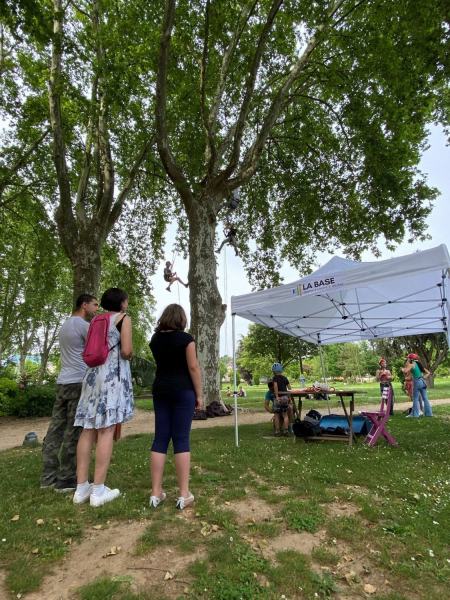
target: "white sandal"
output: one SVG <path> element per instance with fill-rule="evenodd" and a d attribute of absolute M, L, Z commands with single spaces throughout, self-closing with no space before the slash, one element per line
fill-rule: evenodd
<path fill-rule="evenodd" d="M 188 506 L 192 504 L 194 500 L 194 495 L 190 492 L 189 491 L 189 496 L 186 498 L 180 497 L 177 499 L 176 508 L 181 510 Z"/>
<path fill-rule="evenodd" d="M 166 499 L 166 494 L 164 493 L 163 492 L 161 497 L 154 496 L 150 496 L 149 506 L 155 508 L 162 502 Z"/>

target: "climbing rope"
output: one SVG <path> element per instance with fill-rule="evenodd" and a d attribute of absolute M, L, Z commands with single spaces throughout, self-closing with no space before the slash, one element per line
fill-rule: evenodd
<path fill-rule="evenodd" d="M 223 264 L 224 266 L 224 290 L 223 295 L 224 299 L 223 302 L 228 305 L 227 277 L 227 250 L 225 245 L 224 260 Z M 225 316 L 225 355 L 228 356 L 228 319 L 227 321 L 228 307 Z"/>

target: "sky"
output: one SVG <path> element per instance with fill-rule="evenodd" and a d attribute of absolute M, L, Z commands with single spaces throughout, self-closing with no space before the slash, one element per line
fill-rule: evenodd
<path fill-rule="evenodd" d="M 394 252 L 388 250 L 380 243 L 381 258 L 376 259 L 370 251 L 363 253 L 362 261 L 383 260 L 412 253 L 417 250 L 423 250 L 444 244 L 450 247 L 450 180 L 449 176 L 450 166 L 450 147 L 446 146 L 446 139 L 440 127 L 430 127 L 429 148 L 425 153 L 420 164 L 420 170 L 428 176 L 428 184 L 441 192 L 427 221 L 430 240 L 410 244 L 405 241 L 396 248 Z M 251 293 L 251 287 L 247 281 L 242 262 L 239 257 L 235 257 L 233 249 L 225 246 L 218 258 L 218 286 L 224 302 L 230 307 L 231 296 Z M 166 291 L 167 284 L 163 279 L 164 262 L 160 263 L 157 274 L 151 278 L 156 302 L 156 316 L 169 304 L 178 301 L 190 315 L 189 291 L 178 284 L 173 284 L 171 293 Z M 220 356 L 232 354 L 231 328 L 231 315 L 229 307 L 226 320 L 221 330 Z M 188 262 L 178 255 L 175 259 L 174 269 L 183 281 L 187 281 Z M 285 283 L 297 280 L 299 276 L 298 272 L 287 263 L 282 266 L 281 272 Z M 242 336 L 246 335 L 249 321 L 236 316 L 236 341 Z M 172 247 L 175 231 L 174 227 L 167 232 L 166 260 L 171 260 L 173 255 Z M 317 254 L 317 268 L 326 263 L 333 255 L 326 253 Z M 343 255 L 337 250 L 334 255 Z"/>

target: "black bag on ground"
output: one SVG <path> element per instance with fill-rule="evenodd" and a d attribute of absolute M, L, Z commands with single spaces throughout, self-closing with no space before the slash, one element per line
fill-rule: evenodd
<path fill-rule="evenodd" d="M 301 421 L 298 419 L 296 419 L 293 425 L 293 429 L 295 437 L 300 437 L 321 436 L 322 432 L 320 427 L 317 423 L 310 421 Z"/>
<path fill-rule="evenodd" d="M 206 413 L 204 410 L 200 410 L 194 412 L 193 420 L 208 420 L 206 419 L 208 418 Z"/>
<path fill-rule="evenodd" d="M 220 417 L 223 416 L 228 416 L 232 413 L 228 410 L 224 409 L 221 403 L 217 401 L 212 401 L 206 408 L 206 414 L 208 418 Z"/>
<path fill-rule="evenodd" d="M 320 412 L 314 409 L 312 409 L 306 414 L 305 418 L 305 421 L 313 422 L 314 423 L 318 423 L 320 420 L 322 416 Z"/>

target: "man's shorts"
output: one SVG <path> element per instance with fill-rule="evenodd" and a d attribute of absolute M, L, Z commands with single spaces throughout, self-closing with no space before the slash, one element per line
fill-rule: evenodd
<path fill-rule="evenodd" d="M 274 413 L 278 414 L 282 414 L 288 411 L 289 404 L 289 400 L 288 396 L 279 396 L 279 398 L 277 402 L 276 398 L 273 403 L 273 409 Z"/>

